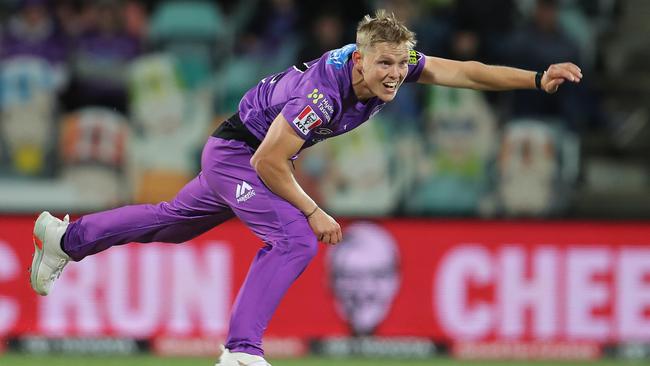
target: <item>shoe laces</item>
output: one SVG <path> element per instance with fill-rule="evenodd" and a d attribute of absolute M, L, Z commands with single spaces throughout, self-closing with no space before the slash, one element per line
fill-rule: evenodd
<path fill-rule="evenodd" d="M 50 280 L 55 280 L 59 278 L 64 268 L 68 261 L 65 259 L 61 258 L 58 262 L 55 270 L 50 277 Z"/>

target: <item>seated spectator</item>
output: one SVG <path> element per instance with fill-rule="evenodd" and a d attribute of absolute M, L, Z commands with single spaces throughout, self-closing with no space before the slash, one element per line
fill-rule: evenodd
<path fill-rule="evenodd" d="M 73 84 L 68 102 L 69 109 L 92 105 L 111 107 L 123 112 L 127 110 L 127 66 L 140 52 L 140 41 L 126 32 L 122 19 L 123 7 L 119 2 L 104 0 L 96 2 L 89 3 L 83 12 L 86 18 L 92 25 L 83 32 L 77 40 L 73 60 Z"/>
<path fill-rule="evenodd" d="M 464 60 L 475 59 L 487 63 L 501 63 L 498 56 L 507 34 L 511 33 L 514 27 L 514 11 L 513 0 L 456 0 L 454 6 L 454 13 L 452 17 L 457 32 L 453 38 L 454 56 Z"/>
<path fill-rule="evenodd" d="M 578 45 L 570 39 L 559 24 L 557 0 L 537 0 L 531 21 L 516 33 L 507 46 L 506 56 L 515 66 L 531 70 L 544 70 L 546 65 L 564 60 L 575 60 L 577 65 L 581 65 Z M 587 86 L 582 84 L 580 88 L 569 86 L 552 95 L 531 90 L 513 92 L 512 108 L 514 117 L 559 118 L 566 121 L 572 128 L 577 128 L 585 123 L 584 119 L 590 115 L 594 109 L 589 98 L 585 93 Z"/>
<path fill-rule="evenodd" d="M 326 51 L 340 47 L 345 42 L 343 39 L 343 25 L 339 16 L 333 13 L 320 13 L 310 25 L 310 28 L 305 32 L 307 35 L 302 43 L 302 47 L 297 58 L 296 63 L 306 62 L 318 58 Z"/>
<path fill-rule="evenodd" d="M 2 37 L 0 44 L 0 59 L 5 59 L 17 56 L 33 56 L 47 60 L 50 64 L 61 66 L 66 61 L 67 47 L 68 43 L 64 36 L 58 31 L 54 19 L 48 10 L 46 0 L 24 0 L 19 3 L 17 12 L 11 16 L 1 33 Z"/>
<path fill-rule="evenodd" d="M 497 184 L 496 191 L 498 212 L 508 217 L 517 216 L 543 217 L 563 214 L 570 199 L 571 188 L 575 184 L 579 165 L 578 141 L 574 134 L 569 132 L 557 121 L 543 121 L 530 119 L 508 121 L 504 128 L 497 166 Z"/>
<path fill-rule="evenodd" d="M 237 43 L 236 52 L 258 64 L 258 75 L 262 75 L 277 72 L 296 60 L 300 46 L 300 38 L 303 32 L 301 27 L 298 1 L 292 0 L 271 0 L 273 1 L 262 2 L 249 24 L 246 31 Z M 298 62 L 305 62 L 310 60 L 301 60 Z M 328 50 L 323 50 L 321 54 Z"/>
<path fill-rule="evenodd" d="M 417 164 L 415 174 L 405 197 L 405 209 L 407 214 L 418 215 L 473 215 L 477 213 L 490 188 L 488 179 L 490 163 L 494 157 L 497 121 L 482 92 L 471 90 L 459 90 L 437 86 L 429 87 L 430 93 L 424 131 L 411 158 Z"/>
<path fill-rule="evenodd" d="M 59 32 L 45 0 L 26 0 L 20 2 L 15 13 L 10 16 L 1 33 L 0 48 L 0 122 L 0 150 L 3 156 L 0 169 L 11 174 L 34 176 L 48 175 L 52 173 L 52 147 L 53 121 L 57 112 L 56 104 L 57 94 L 67 82 L 66 52 L 67 48 L 66 38 Z"/>

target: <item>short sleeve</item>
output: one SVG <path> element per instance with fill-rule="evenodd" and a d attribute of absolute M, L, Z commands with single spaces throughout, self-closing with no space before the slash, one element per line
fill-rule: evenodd
<path fill-rule="evenodd" d="M 408 72 L 404 82 L 415 82 L 419 79 L 425 64 L 426 60 L 425 55 L 418 51 L 414 50 L 410 50 L 409 53 L 408 68 Z"/>
<path fill-rule="evenodd" d="M 332 98 L 333 93 L 329 92 L 326 88 L 310 82 L 308 86 L 299 87 L 295 93 L 285 105 L 281 111 L 282 115 L 286 118 L 290 125 L 300 137 L 306 140 L 311 136 L 313 131 L 318 127 L 326 125 L 330 122 L 334 113 L 334 101 Z"/>

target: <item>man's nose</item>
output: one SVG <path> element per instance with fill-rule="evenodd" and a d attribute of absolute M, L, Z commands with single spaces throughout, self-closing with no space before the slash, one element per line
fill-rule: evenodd
<path fill-rule="evenodd" d="M 389 76 L 397 79 L 399 78 L 401 74 L 401 70 L 398 64 L 394 65 L 389 69 Z"/>
<path fill-rule="evenodd" d="M 390 76 L 395 77 L 399 77 L 400 73 L 399 66 L 397 65 L 393 65 L 390 69 Z"/>

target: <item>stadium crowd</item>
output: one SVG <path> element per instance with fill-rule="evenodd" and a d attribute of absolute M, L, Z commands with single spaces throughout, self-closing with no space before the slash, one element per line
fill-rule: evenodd
<path fill-rule="evenodd" d="M 339 1 L 255 0 L 233 1 L 3 0 L 0 6 L 0 210 L 6 212 L 32 212 L 44 206 L 80 212 L 111 207 L 122 203 L 167 200 L 197 172 L 201 145 L 219 122 L 235 112 L 241 95 L 266 75 L 320 56 L 324 52 L 354 42 L 355 24 L 363 15 L 381 7 L 393 12 L 418 34 L 417 49 L 429 55 L 542 70 L 552 63 L 570 61 L 580 65 L 586 78 L 580 85 L 568 85 L 552 96 L 534 90 L 494 93 L 411 85 L 402 87 L 397 99 L 361 129 L 306 151 L 298 163 L 298 176 L 308 192 L 336 215 L 379 216 L 413 215 L 507 217 L 650 216 L 647 171 L 647 110 L 643 107 L 650 85 L 634 76 L 645 74 L 647 66 L 634 60 L 649 49 L 629 36 L 628 30 L 643 26 L 644 1 L 626 0 L 393 0 Z M 618 203 L 617 209 L 606 208 L 609 201 Z M 342 157 L 355 154 L 354 164 Z"/>

